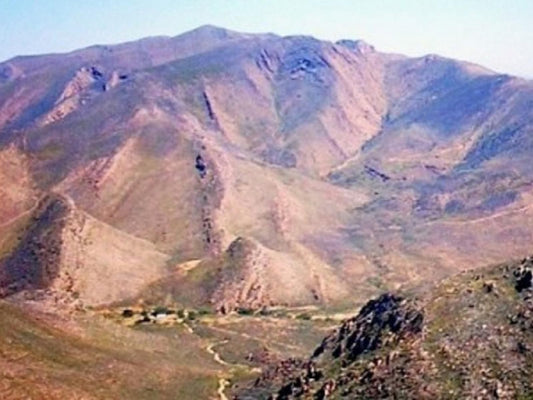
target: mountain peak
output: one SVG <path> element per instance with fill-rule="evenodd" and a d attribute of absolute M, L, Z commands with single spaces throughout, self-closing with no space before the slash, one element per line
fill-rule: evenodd
<path fill-rule="evenodd" d="M 337 45 L 343 46 L 355 51 L 365 54 L 373 52 L 375 52 L 375 48 L 371 45 L 363 40 L 355 40 L 343 39 L 336 42 Z"/>
<path fill-rule="evenodd" d="M 188 32 L 196 32 L 215 33 L 228 32 L 228 29 L 214 25 L 210 24 L 206 24 L 198 27 Z"/>
<path fill-rule="evenodd" d="M 213 25 L 207 24 L 183 33 L 178 35 L 177 38 L 182 37 L 191 36 L 200 38 L 211 39 L 230 39 L 249 36 L 249 35 L 240 32 L 234 31 L 221 27 Z"/>

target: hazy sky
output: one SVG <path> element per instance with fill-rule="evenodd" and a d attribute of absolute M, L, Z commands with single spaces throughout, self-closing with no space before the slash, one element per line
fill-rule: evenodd
<path fill-rule="evenodd" d="M 379 50 L 414 55 L 433 53 L 479 63 L 497 71 L 533 78 L 533 0 L 282 0 L 15 0 L 0 0 L 0 61 L 16 55 L 66 51 L 94 44 L 115 43 L 155 35 L 175 35 L 204 24 L 212 24 L 244 32 L 272 32 L 280 34 L 310 34 L 322 39 L 337 40 L 342 38 L 363 39 L 372 44 Z"/>

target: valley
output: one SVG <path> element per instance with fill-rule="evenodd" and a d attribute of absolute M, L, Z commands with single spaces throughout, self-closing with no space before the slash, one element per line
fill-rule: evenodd
<path fill-rule="evenodd" d="M 122 315 L 122 309 L 76 312 L 46 312 L 42 304 L 28 301 L 22 309 L 9 303 L 1 302 L 2 325 L 0 395 L 9 400 L 23 397 L 61 399 L 68 393 L 76 398 L 98 399 L 121 398 L 158 399 L 191 398 L 225 398 L 228 389 L 257 377 L 268 363 L 289 356 L 303 358 L 332 326 L 333 322 L 314 321 L 290 316 L 286 310 L 278 310 L 280 316 L 237 315 L 219 316 L 192 311 L 186 322 L 172 323 L 154 320 L 132 325 Z"/>

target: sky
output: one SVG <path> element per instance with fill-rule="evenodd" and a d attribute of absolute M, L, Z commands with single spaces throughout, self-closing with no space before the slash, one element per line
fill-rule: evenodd
<path fill-rule="evenodd" d="M 0 61 L 17 55 L 36 54 L 68 51 L 95 44 L 109 44 L 138 39 L 146 36 L 165 35 L 174 36 L 202 25 L 210 24 L 244 32 L 271 32 L 283 35 L 305 34 L 328 40 L 349 39 L 363 39 L 376 47 L 379 51 L 400 53 L 412 56 L 419 56 L 432 53 L 477 63 L 499 72 L 533 78 L 533 0 L 90 0 L 0 0 Z"/>

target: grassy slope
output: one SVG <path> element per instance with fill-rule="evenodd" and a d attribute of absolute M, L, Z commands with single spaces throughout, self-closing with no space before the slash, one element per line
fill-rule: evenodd
<path fill-rule="evenodd" d="M 1 399 L 39 398 L 56 399 L 73 398 L 96 399 L 187 399 L 208 398 L 215 395 L 220 368 L 203 349 L 205 343 L 189 333 L 174 329 L 171 334 L 130 329 L 97 317 L 78 316 L 75 321 L 46 320 L 46 318 L 33 316 L 7 303 L 0 303 L 0 310 L 0 395 Z M 53 325 L 62 327 L 52 329 Z"/>

